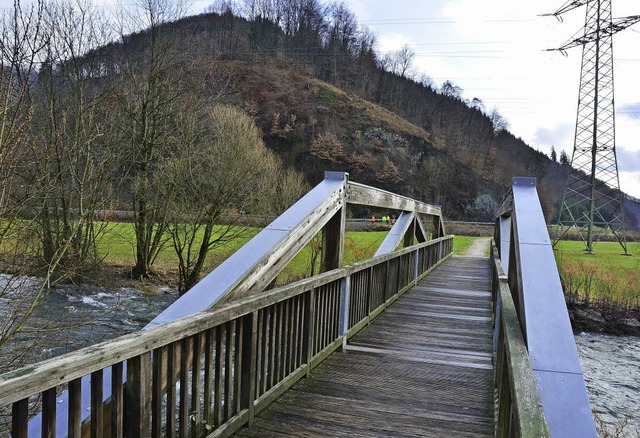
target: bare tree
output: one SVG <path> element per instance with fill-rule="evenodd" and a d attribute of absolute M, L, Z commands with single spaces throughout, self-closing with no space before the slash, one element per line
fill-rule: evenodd
<path fill-rule="evenodd" d="M 123 145 L 120 154 L 122 158 L 122 181 L 131 201 L 134 215 L 135 245 L 135 265 L 132 269 L 132 277 L 137 278 L 148 277 L 152 272 L 151 267 L 166 240 L 165 233 L 167 227 L 166 206 L 163 198 L 152 198 L 150 189 L 155 173 L 172 148 L 173 123 L 174 115 L 178 113 L 180 100 L 186 93 L 187 74 L 185 70 L 187 59 L 184 48 L 177 46 L 169 28 L 163 25 L 182 16 L 185 4 L 168 0 L 139 0 L 134 8 L 124 11 L 119 21 L 121 38 L 125 42 L 135 42 L 136 49 L 125 43 L 114 61 L 120 74 L 112 86 L 112 97 L 118 110 L 115 116 L 113 133 L 115 141 Z"/>
<path fill-rule="evenodd" d="M 494 107 L 491 111 L 488 116 L 492 123 L 494 128 L 494 135 L 496 135 L 503 131 L 509 130 L 509 121 L 498 112 L 497 108 Z"/>
<path fill-rule="evenodd" d="M 48 37 L 44 50 L 46 58 L 39 72 L 34 92 L 35 113 L 38 121 L 32 125 L 36 143 L 33 152 L 32 179 L 36 197 L 32 203 L 36 218 L 34 231 L 39 238 L 44 263 L 48 264 L 57 257 L 62 247 L 69 246 L 60 264 L 58 275 L 72 277 L 95 265 L 99 260 L 96 250 L 96 240 L 105 230 L 105 226 L 96 220 L 96 212 L 104 208 L 109 199 L 108 183 L 111 179 L 112 155 L 102 142 L 104 136 L 102 95 L 91 85 L 100 74 L 100 65 L 89 52 L 108 41 L 106 22 L 90 4 L 79 0 L 75 3 L 63 2 L 51 2 L 46 5 L 44 16 L 45 31 Z"/>
<path fill-rule="evenodd" d="M 252 119 L 237 109 L 227 106 L 217 105 L 202 115 L 194 112 L 180 115 L 176 126 L 181 130 L 176 138 L 179 143 L 175 155 L 164 164 L 155 181 L 154 189 L 169 202 L 168 216 L 169 222 L 168 231 L 179 261 L 179 290 L 183 294 L 198 281 L 209 252 L 236 239 L 246 231 L 245 227 L 236 226 L 235 220 L 240 212 L 258 214 L 270 211 L 277 198 L 286 197 L 293 188 L 294 179 L 281 171 L 281 165 L 272 152 L 263 144 L 261 132 Z M 277 183 L 285 183 L 289 192 L 281 191 Z"/>
<path fill-rule="evenodd" d="M 34 147 L 34 138 L 31 134 L 34 117 L 33 89 L 38 65 L 42 59 L 48 36 L 45 32 L 44 17 L 45 11 L 44 2 L 35 2 L 24 9 L 19 1 L 15 1 L 11 10 L 1 12 L 0 19 L 0 242 L 0 268 L 4 274 L 0 276 L 0 351 L 19 333 L 24 329 L 34 311 L 43 303 L 52 285 L 51 274 L 68 248 L 68 243 L 62 246 L 46 267 L 41 279 L 25 276 L 31 266 L 30 257 L 33 253 L 33 240 L 29 233 L 29 226 L 34 217 L 28 202 L 33 200 L 32 187 L 33 181 L 25 177 L 25 170 L 33 164 L 29 156 Z M 0 372 L 18 366 L 24 358 L 26 351 L 10 356 L 3 351 Z"/>

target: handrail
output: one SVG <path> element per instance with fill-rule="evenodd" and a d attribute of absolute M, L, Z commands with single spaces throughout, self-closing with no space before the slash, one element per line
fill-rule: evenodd
<path fill-rule="evenodd" d="M 536 381 L 549 432 L 552 437 L 597 437 L 596 431 L 585 386 L 551 243 L 536 189 L 536 178 L 513 178 L 511 190 L 498 210 L 495 227 L 495 240 L 499 258 L 507 273 L 507 279 L 521 333 L 526 344 L 531 368 Z"/>
<path fill-rule="evenodd" d="M 504 269 L 498 255 L 498 251 L 494 239 L 491 245 L 492 279 L 492 294 L 494 309 L 494 342 L 495 350 L 494 367 L 495 383 L 497 391 L 497 415 L 495 429 L 495 437 L 550 437 L 537 386 L 522 333 Z"/>
<path fill-rule="evenodd" d="M 447 236 L 406 248 L 346 267 L 334 270 L 200 313 L 156 326 L 27 367 L 0 375 L 0 408 L 11 405 L 13 437 L 27 436 L 29 401 L 42 395 L 42 431 L 47 436 L 56 436 L 56 389 L 66 386 L 69 392 L 68 436 L 80 436 L 82 425 L 79 399 L 81 377 L 91 374 L 91 431 L 110 430 L 117 436 L 135 436 L 175 436 L 227 436 L 244 424 L 251 424 L 255 415 L 334 351 L 452 253 L 454 236 Z M 105 385 L 112 387 L 111 403 L 107 409 L 102 403 L 102 392 Z M 128 370 L 127 384 L 122 385 L 122 371 L 125 364 Z M 103 381 L 106 368 L 111 370 L 111 382 Z M 162 399 L 165 391 L 167 403 L 164 407 Z"/>
<path fill-rule="evenodd" d="M 344 172 L 325 172 L 325 178 L 321 182 L 186 293 L 151 321 L 145 328 L 165 323 L 236 300 L 261 293 L 276 277 L 279 273 L 312 238 L 322 232 L 322 272 L 342 266 L 347 204 L 356 204 L 372 206 L 387 209 L 398 209 L 410 214 L 411 220 L 408 229 L 400 231 L 401 222 L 396 223 L 388 234 L 397 236 L 396 244 L 390 243 L 386 248 L 386 252 L 393 251 L 403 240 L 406 247 L 415 241 L 424 242 L 428 240 L 428 234 L 423 223 L 424 215 L 432 221 L 433 238 L 445 236 L 441 208 L 386 191 L 349 181 L 348 174 Z M 87 376 L 80 381 L 83 422 L 87 419 L 90 408 L 88 394 L 90 390 L 90 380 Z M 65 435 L 68 414 L 62 409 L 58 409 L 58 435 Z M 40 436 L 38 428 L 42 421 L 39 415 L 31 420 L 30 436 Z M 102 396 L 104 400 L 110 399 L 112 388 L 105 383 Z M 63 406 L 67 405 L 66 394 L 62 394 L 58 400 Z M 122 370 L 123 380 L 127 380 L 128 370 L 125 365 Z M 105 370 L 104 380 L 111 379 L 110 370 Z"/>

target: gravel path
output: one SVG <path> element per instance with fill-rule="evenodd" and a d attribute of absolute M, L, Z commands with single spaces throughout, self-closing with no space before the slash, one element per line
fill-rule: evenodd
<path fill-rule="evenodd" d="M 474 240 L 470 247 L 468 248 L 464 254 L 464 256 L 477 257 L 485 257 L 488 247 L 491 238 L 479 238 Z"/>

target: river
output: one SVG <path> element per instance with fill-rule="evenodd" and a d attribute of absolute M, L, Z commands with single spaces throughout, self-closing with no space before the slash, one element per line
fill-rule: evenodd
<path fill-rule="evenodd" d="M 30 325 L 33 330 L 25 332 L 13 346 L 19 351 L 28 351 L 28 347 L 35 347 L 34 356 L 42 360 L 54 356 L 140 329 L 179 297 L 176 291 L 165 287 L 149 293 L 130 288 L 123 288 L 113 291 L 92 287 L 62 286 L 54 289 L 34 316 Z M 607 429 L 612 430 L 626 420 L 625 436 L 640 436 L 640 338 L 610 336 L 592 333 L 581 333 L 575 337 L 592 408 Z"/>
<path fill-rule="evenodd" d="M 614 431 L 617 426 L 626 423 L 623 436 L 636 437 L 640 436 L 640 338 L 611 336 L 593 333 L 581 333 L 575 337 L 592 410 L 609 431 Z"/>

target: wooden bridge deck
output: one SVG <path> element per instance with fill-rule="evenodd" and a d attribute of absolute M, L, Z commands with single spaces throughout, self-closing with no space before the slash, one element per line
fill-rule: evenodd
<path fill-rule="evenodd" d="M 485 258 L 452 257 L 394 304 L 351 340 L 346 350 L 335 353 L 313 371 L 310 378 L 301 380 L 275 402 L 259 414 L 251 428 L 241 428 L 236 436 L 268 437 L 305 436 L 358 437 L 391 436 L 396 437 L 415 436 L 494 436 L 494 397 L 493 386 L 490 279 L 489 260 Z"/>

